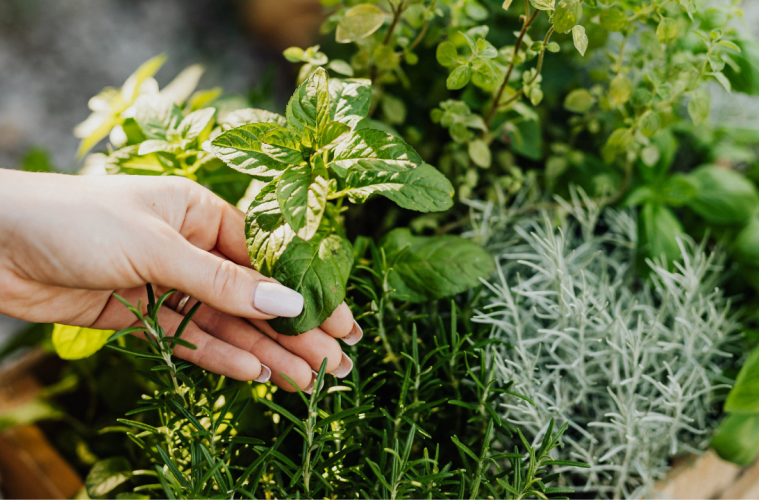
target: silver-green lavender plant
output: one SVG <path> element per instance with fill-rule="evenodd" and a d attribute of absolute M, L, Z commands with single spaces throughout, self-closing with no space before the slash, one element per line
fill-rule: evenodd
<path fill-rule="evenodd" d="M 709 253 L 686 238 L 679 239 L 683 260 L 667 267 L 667 263 L 647 261 L 651 278 L 643 283 L 634 270 L 637 224 L 632 212 L 600 208 L 582 193 L 574 192 L 572 202 L 558 201 L 559 209 L 542 217 L 514 217 L 518 210 L 472 203 L 476 234 L 490 245 L 499 262 L 499 272 L 488 284 L 488 305 L 478 313 L 473 321 L 492 325 L 492 337 L 512 344 L 514 349 L 500 348 L 496 361 L 498 377 L 504 382 L 514 380 L 513 390 L 528 396 L 535 404 L 513 399 L 501 405 L 504 415 L 539 441 L 550 418 L 569 422 L 564 448 L 554 450 L 554 458 L 578 460 L 591 464 L 591 469 L 576 470 L 566 477 L 570 487 L 603 497 L 642 497 L 650 494 L 655 482 L 665 476 L 670 455 L 702 451 L 716 422 L 713 415 L 715 391 L 723 387 L 722 368 L 737 337 L 738 325 L 729 311 L 730 302 L 718 287 L 723 258 L 719 249 Z"/>

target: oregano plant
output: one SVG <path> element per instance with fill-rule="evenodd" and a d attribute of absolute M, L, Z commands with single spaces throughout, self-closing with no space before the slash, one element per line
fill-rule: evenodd
<path fill-rule="evenodd" d="M 384 196 L 404 208 L 424 212 L 441 211 L 452 207 L 453 186 L 435 167 L 424 163 L 415 150 L 403 140 L 384 131 L 361 127 L 361 121 L 368 113 L 371 100 L 371 82 L 365 79 L 346 80 L 330 79 L 323 68 L 317 68 L 297 90 L 287 105 L 286 116 L 265 115 L 266 121 L 254 121 L 222 133 L 211 142 L 212 152 L 231 167 L 266 183 L 250 205 L 246 221 L 246 234 L 251 260 L 258 270 L 301 293 L 304 298 L 304 311 L 295 318 L 279 318 L 270 321 L 279 333 L 293 335 L 313 329 L 323 322 L 345 298 L 345 287 L 353 262 L 352 246 L 346 237 L 341 222 L 344 200 L 359 204 L 375 193 Z"/>

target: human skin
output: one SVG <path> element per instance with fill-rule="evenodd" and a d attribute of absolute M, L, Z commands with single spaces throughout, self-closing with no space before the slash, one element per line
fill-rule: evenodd
<path fill-rule="evenodd" d="M 80 176 L 0 170 L 0 313 L 32 322 L 52 322 L 108 330 L 118 330 L 139 324 L 131 313 L 112 295 L 114 291 L 136 306 L 141 298 L 144 310 L 147 300 L 146 283 L 151 283 L 158 294 L 174 288 L 182 292 L 173 294 L 159 313 L 158 321 L 170 336 L 197 299 L 203 302 L 182 337 L 198 347 L 195 351 L 178 345 L 173 353 L 210 371 L 236 379 L 266 381 L 270 372 L 272 382 L 288 392 L 296 389 L 281 376 L 285 374 L 303 390 L 311 391 L 315 371 L 327 357 L 327 372 L 345 377 L 353 366 L 336 339 L 351 345 L 360 340 L 363 333 L 344 302 L 320 327 L 295 337 L 277 334 L 265 321 L 276 316 L 297 316 L 304 302 L 300 294 L 251 269 L 245 242 L 243 213 L 202 186 L 180 177 Z M 185 293 L 193 298 L 176 311 Z"/>

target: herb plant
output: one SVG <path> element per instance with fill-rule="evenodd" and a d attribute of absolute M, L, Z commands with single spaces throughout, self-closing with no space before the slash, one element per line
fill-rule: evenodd
<path fill-rule="evenodd" d="M 738 324 L 723 293 L 718 287 L 724 256 L 719 248 L 710 254 L 683 236 L 679 241 L 683 257 L 670 272 L 665 261 L 649 261 L 651 281 L 641 282 L 634 272 L 637 225 L 630 211 L 602 210 L 580 192 L 571 203 L 560 201 L 567 216 L 558 228 L 547 218 L 543 221 L 514 219 L 515 213 L 504 209 L 491 210 L 491 216 L 476 211 L 484 237 L 500 257 L 498 278 L 490 282 L 486 303 L 472 320 L 492 327 L 492 338 L 511 344 L 513 349 L 501 348 L 496 364 L 497 376 L 536 404 L 506 403 L 504 413 L 508 420 L 539 439 L 549 418 L 566 419 L 570 426 L 565 437 L 568 447 L 557 452 L 556 458 L 581 460 L 593 466 L 587 473 L 575 469 L 567 482 L 580 491 L 613 498 L 650 496 L 655 482 L 664 479 L 670 456 L 686 452 L 698 453 L 708 444 L 709 434 L 716 424 L 714 398 L 731 382 L 721 374 L 738 347 Z"/>

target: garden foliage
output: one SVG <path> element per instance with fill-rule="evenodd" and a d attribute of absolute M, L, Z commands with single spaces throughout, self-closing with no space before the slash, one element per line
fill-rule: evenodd
<path fill-rule="evenodd" d="M 608 496 L 644 495 L 665 472 L 670 454 L 703 448 L 715 423 L 713 400 L 738 327 L 716 282 L 723 254 L 692 243 L 686 232 L 705 242 L 704 227 L 738 259 L 746 279 L 756 284 L 759 198 L 754 183 L 758 156 L 745 145 L 759 141 L 759 134 L 709 122 L 716 87 L 759 95 L 759 49 L 739 26 L 738 2 L 711 0 L 324 1 L 329 11 L 321 46 L 287 49 L 284 58 L 298 64 L 297 87 L 282 115 L 216 89 L 195 91 L 203 69 L 192 65 L 161 90 L 153 77 L 166 59 L 161 55 L 145 63 L 118 89 L 106 88 L 89 102 L 93 114 L 75 129 L 82 157 L 107 136 L 108 150 L 87 155 L 85 173 L 187 176 L 247 210 L 246 237 L 253 265 L 302 293 L 307 301 L 299 318 L 274 320 L 276 330 L 293 335 L 317 326 L 345 299 L 367 333 L 364 343 L 350 349 L 356 364 L 351 379 L 339 383 L 321 373 L 313 396 L 285 395 L 271 387 L 228 381 L 171 357 L 172 342 L 150 316 L 143 318 L 149 350 L 127 335 L 114 338 L 114 347 L 137 356 L 128 365 L 144 372 L 141 404 L 130 420 L 106 431 L 128 432 L 130 443 L 95 457 L 76 451 L 80 464 L 93 465 L 87 486 L 92 496 L 110 496 L 127 489 L 155 496 L 512 497 L 564 495 L 569 487 Z M 758 410 L 749 403 L 756 355 L 751 356 L 725 409 L 732 412 L 714 443 L 726 458 L 750 462 L 759 438 L 740 449 L 731 448 L 739 431 L 759 437 Z M 81 331 L 57 326 L 56 345 L 68 359 L 97 351 L 106 335 L 83 336 Z M 492 249 L 501 267 L 486 289 L 469 290 L 494 271 L 493 258 L 474 241 Z M 575 200 L 569 204 L 529 195 L 539 191 Z M 447 234 L 470 227 L 470 240 Z M 584 475 L 570 459 L 593 465 Z M 93 439 L 86 425 L 76 425 L 76 432 Z M 572 184 L 588 192 L 578 202 Z M 599 208 L 609 204 L 626 205 L 625 210 Z M 566 424 L 554 433 L 553 421 Z"/>
<path fill-rule="evenodd" d="M 643 283 L 634 270 L 638 222 L 629 210 L 600 209 L 581 192 L 570 203 L 561 201 L 567 215 L 560 220 L 514 219 L 514 213 L 502 207 L 489 214 L 475 213 L 490 246 L 499 257 L 498 278 L 491 281 L 485 304 L 472 321 L 492 327 L 492 338 L 509 343 L 514 349 L 500 348 L 495 360 L 496 373 L 503 382 L 513 381 L 513 389 L 528 396 L 535 405 L 516 400 L 504 404 L 504 416 L 536 439 L 541 439 L 548 418 L 568 421 L 567 447 L 557 450 L 556 458 L 579 460 L 593 465 L 587 473 L 577 470 L 569 476 L 569 486 L 601 497 L 647 497 L 653 494 L 654 483 L 665 478 L 671 456 L 688 452 L 699 453 L 708 441 L 717 416 L 714 397 L 730 383 L 722 374 L 738 349 L 738 326 L 728 300 L 719 287 L 724 261 L 723 250 L 717 249 L 710 253 L 684 236 L 678 240 L 683 258 L 671 272 L 666 262 L 647 260 L 651 269 L 650 280 Z"/>

